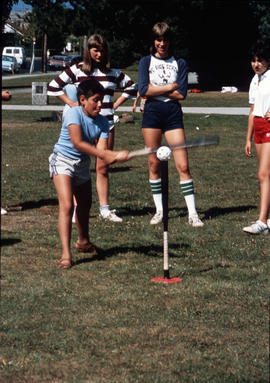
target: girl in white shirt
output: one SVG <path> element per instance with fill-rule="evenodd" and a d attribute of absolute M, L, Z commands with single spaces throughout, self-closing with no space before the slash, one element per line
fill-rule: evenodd
<path fill-rule="evenodd" d="M 172 32 L 168 24 L 164 22 L 160 22 L 155 24 L 152 30 L 152 45 L 150 50 L 151 54 L 144 57 L 140 60 L 138 74 L 138 87 L 140 96 L 146 98 L 142 123 L 142 131 L 146 147 L 153 148 L 161 146 L 163 133 L 169 146 L 174 146 L 185 143 L 185 139 L 182 108 L 181 109 L 180 101 L 185 99 L 187 92 L 188 81 L 187 80 L 187 65 L 185 60 L 181 58 L 175 58 L 172 52 L 173 37 Z M 185 199 L 188 211 L 188 223 L 194 227 L 202 227 L 204 224 L 199 217 L 196 209 L 194 187 L 193 180 L 189 169 L 188 154 L 186 148 L 173 150 L 174 161 L 179 175 L 180 189 Z M 156 212 L 150 222 L 151 225 L 159 224 L 163 219 L 161 176 L 160 162 L 154 152 L 148 155 L 149 181 L 156 209 Z"/>
<path fill-rule="evenodd" d="M 253 134 L 257 157 L 259 162 L 258 177 L 260 184 L 260 213 L 257 221 L 249 226 L 243 228 L 244 231 L 251 234 L 268 234 L 270 227 L 269 211 L 270 209 L 270 68 L 270 50 L 260 45 L 257 45 L 252 48 L 251 55 L 251 66 L 255 73 L 250 85 L 249 94 L 249 102 L 251 105 L 248 121 L 248 127 L 245 148 L 245 154 L 249 157 L 253 156 L 251 151 L 252 145 L 251 141 Z"/>

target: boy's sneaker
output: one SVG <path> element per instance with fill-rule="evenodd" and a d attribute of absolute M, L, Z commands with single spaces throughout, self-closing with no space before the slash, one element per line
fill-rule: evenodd
<path fill-rule="evenodd" d="M 269 232 L 269 227 L 261 221 L 259 220 L 257 220 L 257 221 L 249 226 L 243 228 L 243 231 L 250 234 L 256 234 L 254 235 L 263 234 L 268 234 Z"/>
<path fill-rule="evenodd" d="M 203 227 L 204 225 L 204 223 L 202 222 L 197 214 L 192 214 L 194 215 L 189 216 L 188 223 L 194 227 Z"/>
<path fill-rule="evenodd" d="M 161 211 L 157 211 L 155 215 L 152 218 L 150 222 L 151 225 L 155 225 L 161 223 L 163 218 L 163 212 Z"/>
<path fill-rule="evenodd" d="M 104 212 L 103 210 L 101 214 L 100 212 L 100 216 L 102 219 L 114 222 L 122 222 L 123 220 L 122 218 L 118 217 L 115 213 L 116 210 L 104 210 Z"/>

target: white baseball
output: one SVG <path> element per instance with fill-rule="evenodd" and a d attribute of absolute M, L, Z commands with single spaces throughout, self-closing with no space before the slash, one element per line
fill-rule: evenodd
<path fill-rule="evenodd" d="M 161 146 L 157 151 L 157 158 L 161 161 L 167 161 L 169 160 L 171 155 L 171 151 L 169 147 L 165 146 Z"/>

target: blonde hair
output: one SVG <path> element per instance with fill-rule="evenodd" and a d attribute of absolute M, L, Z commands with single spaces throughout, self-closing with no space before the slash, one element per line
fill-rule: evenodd
<path fill-rule="evenodd" d="M 86 73 L 88 75 L 90 75 L 93 70 L 95 66 L 93 59 L 91 58 L 90 51 L 91 48 L 103 49 L 102 59 L 100 64 L 99 65 L 99 69 L 104 72 L 106 72 L 110 69 L 109 54 L 108 46 L 107 42 L 101 35 L 97 34 L 92 34 L 94 35 L 90 36 L 85 47 L 84 48 L 83 58 L 82 71 Z"/>

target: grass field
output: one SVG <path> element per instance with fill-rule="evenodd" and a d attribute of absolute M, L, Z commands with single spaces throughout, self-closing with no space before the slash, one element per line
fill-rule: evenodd
<path fill-rule="evenodd" d="M 245 116 L 185 115 L 186 138 L 193 138 L 207 134 L 220 136 L 220 146 L 189 150 L 190 165 L 195 184 L 198 210 L 205 223 L 204 228 L 192 229 L 187 223 L 187 214 L 173 161 L 169 160 L 169 247 L 171 276 L 180 276 L 183 282 L 173 285 L 153 284 L 151 278 L 162 275 L 162 224 L 154 228 L 148 224 L 154 211 L 148 181 L 147 158 L 141 157 L 124 164 L 112 166 L 110 172 L 110 203 L 125 220 L 122 224 L 105 223 L 99 219 L 93 164 L 93 203 L 90 219 L 90 237 L 99 250 L 97 257 L 74 254 L 75 266 L 69 270 L 57 270 L 56 264 L 61 252 L 57 228 L 57 202 L 55 190 L 48 174 L 48 158 L 58 137 L 61 124 L 51 121 L 51 113 L 3 111 L 2 142 L 2 207 L 7 208 L 9 214 L 1 217 L 2 240 L 1 273 L 2 314 L 1 319 L 0 382 L 149 383 L 210 382 L 269 382 L 269 272 L 270 236 L 254 237 L 245 235 L 242 231 L 243 226 L 257 218 L 258 212 L 259 190 L 256 178 L 257 162 L 255 157 L 247 159 L 243 152 L 247 120 Z M 118 124 L 116 131 L 116 148 L 138 149 L 143 147 L 140 125 L 141 114 L 136 114 L 134 124 Z M 201 93 L 205 104 L 217 106 L 215 98 Z M 76 227 L 72 234 L 72 249 L 76 240 Z"/>
<path fill-rule="evenodd" d="M 214 102 L 216 107 L 248 107 L 247 96 L 247 92 L 240 92 L 233 94 L 226 93 L 222 94 L 216 91 L 211 92 L 207 92 L 198 94 L 194 93 L 189 93 L 187 99 L 182 102 L 182 106 L 187 107 L 212 107 Z M 13 94 L 12 97 L 11 103 L 15 105 L 32 105 L 32 93 L 24 93 L 22 94 Z M 62 102 L 56 97 L 48 97 L 49 105 L 62 105 Z M 133 101 L 128 99 L 124 106 L 133 105 Z M 116 92 L 116 97 L 121 95 Z M 9 88 L 11 93 L 13 89 Z M 7 105 L 7 102 L 3 103 Z"/>
<path fill-rule="evenodd" d="M 246 92 L 228 93 L 221 93 L 221 88 L 220 90 L 203 93 L 189 93 L 187 99 L 183 102 L 183 106 L 206 107 L 216 106 L 217 107 L 248 107 L 248 98 Z M 12 89 L 17 88 L 31 87 L 33 82 L 50 82 L 57 74 L 48 72 L 47 74 L 43 74 L 39 77 L 27 77 L 6 79 L 3 76 L 2 83 L 3 89 L 8 88 L 12 94 Z M 32 98 L 31 94 L 24 93 L 26 94 L 14 94 L 12 100 L 12 104 L 32 104 Z M 137 82 L 138 65 L 134 65 L 127 68 L 125 71 L 133 81 Z M 52 105 L 61 105 L 61 102 L 55 97 L 50 97 L 48 102 Z M 125 105 L 131 105 L 130 101 Z M 196 84 L 195 88 L 200 86 Z M 192 88 L 191 84 L 189 87 Z"/>

